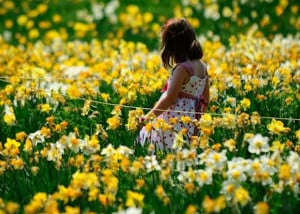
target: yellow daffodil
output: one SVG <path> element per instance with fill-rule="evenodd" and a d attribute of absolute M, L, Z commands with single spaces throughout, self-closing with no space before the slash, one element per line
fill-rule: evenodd
<path fill-rule="evenodd" d="M 15 140 L 13 139 L 7 138 L 7 140 L 5 144 L 4 145 L 4 154 L 11 155 L 13 157 L 14 157 L 19 154 L 19 148 L 21 144 Z"/>
<path fill-rule="evenodd" d="M 224 146 L 228 148 L 229 152 L 230 150 L 231 152 L 236 150 L 236 141 L 233 139 L 228 139 L 230 140 L 226 140 L 224 143 Z"/>
<path fill-rule="evenodd" d="M 49 113 L 51 110 L 52 109 L 50 105 L 48 104 L 42 104 L 40 108 L 41 110 L 41 112 Z"/>
<path fill-rule="evenodd" d="M 39 192 L 35 194 L 29 203 L 30 204 L 25 205 L 24 210 L 27 213 L 33 213 L 40 212 L 43 207 L 45 202 L 46 202 L 47 198 L 47 194 L 43 192 Z"/>
<path fill-rule="evenodd" d="M 285 181 L 289 180 L 291 177 L 291 171 L 290 173 L 291 168 L 290 165 L 286 164 L 284 164 L 280 166 L 278 177 L 282 180 Z"/>
<path fill-rule="evenodd" d="M 10 201 L 9 200 L 6 204 L 4 209 L 8 212 L 6 213 L 18 213 L 19 209 L 20 209 L 20 205 L 17 203 Z"/>
<path fill-rule="evenodd" d="M 17 21 L 18 25 L 23 26 L 25 25 L 28 20 L 28 17 L 25 15 L 20 15 L 17 19 Z"/>
<path fill-rule="evenodd" d="M 27 136 L 26 132 L 22 131 L 17 133 L 16 134 L 16 140 L 19 141 L 23 141 Z"/>
<path fill-rule="evenodd" d="M 185 214 L 196 214 L 197 213 L 197 209 L 196 206 L 192 205 L 188 205 L 187 210 L 186 208 Z"/>
<path fill-rule="evenodd" d="M 10 126 L 14 125 L 16 121 L 16 117 L 13 109 L 11 106 L 5 105 L 4 114 L 3 119 L 6 124 Z"/>
<path fill-rule="evenodd" d="M 81 213 L 80 208 L 80 207 L 65 206 L 65 213 L 68 214 L 80 214 Z"/>
<path fill-rule="evenodd" d="M 108 118 L 107 121 L 108 125 L 108 129 L 110 129 L 114 130 L 118 128 L 121 124 L 120 118 L 117 116 L 113 116 L 115 117 Z"/>
<path fill-rule="evenodd" d="M 268 203 L 264 202 L 265 201 L 261 201 L 257 203 L 256 204 L 254 207 L 254 213 L 257 214 L 268 214 L 269 212 L 269 207 Z"/>
<path fill-rule="evenodd" d="M 205 213 L 213 213 L 214 211 L 215 204 L 213 199 L 212 199 L 208 196 L 206 195 L 204 198 L 203 202 L 202 203 L 202 208 L 204 209 Z"/>
<path fill-rule="evenodd" d="M 245 206 L 250 200 L 251 199 L 248 191 L 242 187 L 240 187 L 236 189 L 234 193 L 234 201 L 235 203 L 239 203 L 241 206 Z"/>
<path fill-rule="evenodd" d="M 127 207 L 143 207 L 144 203 L 143 201 L 144 199 L 144 195 L 140 193 L 131 191 L 127 191 L 127 195 L 126 204 Z"/>
<path fill-rule="evenodd" d="M 19 170 L 23 169 L 24 165 L 24 161 L 23 160 L 19 158 L 14 158 L 16 159 L 12 159 L 10 162 L 10 163 L 13 167 L 15 169 Z"/>
<path fill-rule="evenodd" d="M 273 133 L 279 135 L 285 134 L 289 132 L 290 132 L 290 128 L 286 127 L 285 128 L 283 122 L 280 121 L 275 119 L 272 119 L 271 123 L 267 125 L 267 129 Z"/>
<path fill-rule="evenodd" d="M 240 103 L 241 103 L 242 108 L 245 109 L 249 109 L 249 108 L 251 104 L 251 103 L 250 99 L 246 98 L 243 98 Z"/>

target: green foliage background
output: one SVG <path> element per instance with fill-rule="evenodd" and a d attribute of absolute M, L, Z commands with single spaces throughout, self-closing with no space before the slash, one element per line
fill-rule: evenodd
<path fill-rule="evenodd" d="M 155 23 L 160 26 L 169 18 L 178 16 L 182 16 L 193 19 L 198 20 L 201 25 L 195 27 L 197 34 L 202 35 L 218 35 L 223 43 L 228 43 L 228 38 L 232 35 L 236 35 L 245 32 L 255 25 L 266 37 L 271 38 L 276 34 L 281 34 L 285 35 L 297 33 L 300 29 L 299 12 L 299 2 L 295 0 L 286 1 L 282 0 L 273 0 L 269 1 L 265 0 L 253 1 L 247 0 L 243 1 L 237 0 L 230 1 L 226 0 L 211 1 L 207 0 L 176 0 L 172 1 L 164 0 L 153 0 L 149 1 L 131 0 L 125 1 L 114 1 L 119 3 L 112 14 L 105 14 L 99 19 L 93 19 L 93 24 L 95 24 L 95 28 L 79 39 L 89 40 L 95 38 L 103 39 L 116 36 L 118 31 L 122 31 L 122 37 L 128 40 L 145 42 L 152 49 L 158 47 L 158 35 L 153 34 L 150 27 L 144 26 L 137 30 L 127 26 L 120 21 L 120 14 L 124 13 L 128 14 L 128 6 L 137 6 L 139 14 L 150 13 L 153 15 L 150 25 Z M 0 34 L 7 30 L 12 33 L 11 42 L 17 45 L 18 41 L 17 34 L 26 35 L 30 29 L 27 27 L 20 27 L 16 22 L 19 15 L 26 15 L 29 11 L 36 10 L 40 4 L 44 4 L 49 7 L 46 11 L 31 18 L 34 23 L 32 27 L 39 28 L 39 21 L 51 21 L 50 29 L 64 30 L 68 33 L 68 40 L 78 39 L 74 32 L 74 23 L 78 22 L 83 23 L 88 22 L 77 15 L 78 11 L 84 11 L 90 15 L 93 13 L 92 9 L 94 4 L 103 5 L 102 13 L 105 7 L 113 1 L 104 0 L 103 1 L 95 0 L 32 0 L 24 1 L 12 0 L 14 7 L 10 6 L 7 10 L 5 6 L 8 1 L 4 0 L 0 2 L 0 20 L 2 24 L 0 27 Z M 33 41 L 42 39 L 49 29 L 40 29 L 40 38 L 28 39 Z M 52 18 L 54 14 L 60 14 L 62 18 L 61 22 L 53 22 Z M 7 29 L 4 24 L 6 20 L 12 20 L 14 24 L 11 28 Z M 206 14 L 212 7 L 215 12 L 215 18 L 209 17 Z M 110 18 L 116 14 L 116 20 L 112 22 Z M 230 9 L 230 13 L 226 15 L 224 11 Z M 137 20 L 132 18 L 131 23 Z M 268 20 L 266 23 L 264 19 Z"/>

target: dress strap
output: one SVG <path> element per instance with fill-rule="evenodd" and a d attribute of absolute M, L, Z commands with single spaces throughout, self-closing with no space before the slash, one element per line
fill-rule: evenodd
<path fill-rule="evenodd" d="M 188 62 L 183 62 L 178 65 L 180 65 L 184 67 L 188 72 L 190 75 L 191 76 L 195 75 L 194 74 L 194 71 L 190 63 Z"/>
<path fill-rule="evenodd" d="M 189 62 L 185 61 L 186 62 L 183 62 L 177 65 L 180 65 L 184 67 L 188 72 L 190 75 L 191 76 L 195 75 L 194 74 L 194 71 L 192 66 Z M 208 74 L 206 66 L 202 65 L 200 66 L 203 67 L 204 71 L 205 78 L 209 77 L 208 76 Z"/>

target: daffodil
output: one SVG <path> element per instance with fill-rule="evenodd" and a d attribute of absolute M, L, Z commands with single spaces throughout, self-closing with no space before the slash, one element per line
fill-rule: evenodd
<path fill-rule="evenodd" d="M 291 177 L 291 168 L 289 164 L 284 164 L 280 166 L 278 177 L 282 180 L 284 181 L 288 181 Z"/>
<path fill-rule="evenodd" d="M 47 200 L 47 194 L 43 192 L 39 192 L 35 194 L 29 203 L 25 205 L 24 210 L 27 213 L 33 213 L 40 212 L 44 205 L 44 204 Z"/>
<path fill-rule="evenodd" d="M 17 21 L 18 25 L 23 26 L 25 25 L 28 20 L 28 17 L 25 15 L 19 15 L 21 16 L 17 17 Z"/>
<path fill-rule="evenodd" d="M 241 182 L 246 181 L 246 177 L 247 178 L 243 170 L 242 169 L 237 167 L 238 168 L 233 168 L 228 170 L 226 173 L 227 176 L 230 181 L 237 182 Z"/>
<path fill-rule="evenodd" d="M 250 124 L 249 115 L 245 113 L 241 113 L 238 117 L 237 119 L 237 123 L 239 127 L 246 127 Z"/>
<path fill-rule="evenodd" d="M 128 189 L 127 193 L 126 206 L 129 207 L 143 207 L 144 203 L 143 201 L 144 199 L 144 195 L 141 193 L 130 191 Z"/>
<path fill-rule="evenodd" d="M 291 172 L 295 174 L 298 173 L 298 172 L 300 168 L 300 158 L 299 154 L 293 151 L 290 151 L 289 156 L 288 154 L 287 161 L 288 163 L 291 167 Z"/>
<path fill-rule="evenodd" d="M 251 103 L 250 99 L 246 98 L 243 98 L 240 103 L 242 108 L 245 109 L 249 109 L 251 104 Z"/>
<path fill-rule="evenodd" d="M 72 179 L 71 186 L 74 188 L 86 189 L 90 189 L 90 190 L 95 188 L 96 187 L 100 185 L 98 178 L 96 174 L 91 172 L 92 173 L 84 173 L 77 171 L 72 175 Z"/>
<path fill-rule="evenodd" d="M 295 133 L 296 137 L 300 143 L 300 129 L 298 129 Z"/>
<path fill-rule="evenodd" d="M 4 114 L 3 119 L 6 124 L 10 126 L 14 125 L 16 122 L 16 117 L 13 109 L 12 106 L 5 105 Z"/>
<path fill-rule="evenodd" d="M 112 156 L 115 152 L 115 150 L 111 144 L 109 144 L 109 145 L 101 150 L 101 155 L 103 155 L 107 157 L 108 157 Z"/>
<path fill-rule="evenodd" d="M 140 161 L 136 160 L 134 161 L 133 161 L 130 168 L 130 172 L 134 175 L 136 175 L 141 171 L 142 171 L 144 167 L 142 163 Z"/>
<path fill-rule="evenodd" d="M 74 207 L 68 205 L 63 209 L 65 209 L 65 213 L 68 214 L 80 214 L 81 213 L 80 209 L 81 208 L 76 206 Z"/>
<path fill-rule="evenodd" d="M 290 128 L 286 127 L 285 128 L 283 122 L 280 121 L 275 119 L 272 119 L 271 123 L 267 125 L 268 130 L 275 134 L 280 135 L 285 134 L 289 132 L 290 132 Z"/>
<path fill-rule="evenodd" d="M 36 166 L 32 166 L 30 169 L 31 173 L 36 176 L 38 173 L 40 168 Z"/>
<path fill-rule="evenodd" d="M 210 198 L 207 194 L 204 198 L 203 203 L 202 201 L 202 206 L 206 214 L 207 213 L 218 213 L 225 208 L 226 208 L 226 204 L 225 197 L 221 195 L 219 196 L 215 199 Z"/>
<path fill-rule="evenodd" d="M 212 184 L 213 180 L 212 176 L 213 174 L 211 169 L 209 168 L 208 168 L 204 170 L 197 170 L 197 176 L 196 180 L 200 187 L 203 187 L 201 186 Z"/>
<path fill-rule="evenodd" d="M 50 161 L 56 162 L 57 161 L 61 160 L 63 152 L 63 149 L 62 151 L 60 150 L 59 149 L 56 145 L 57 144 L 50 144 L 50 146 L 51 146 L 47 152 L 47 160 Z"/>
<path fill-rule="evenodd" d="M 12 159 L 10 162 L 11 166 L 13 166 L 13 168 L 19 170 L 23 169 L 24 165 L 24 163 L 23 159 L 19 158 L 14 158 L 16 159 Z"/>
<path fill-rule="evenodd" d="M 256 134 L 256 135 L 249 139 L 248 140 L 249 143 L 248 150 L 251 153 L 259 154 L 263 152 L 268 152 L 270 148 L 268 142 L 269 141 L 268 137 L 265 137 L 260 134 Z"/>
<path fill-rule="evenodd" d="M 197 209 L 196 206 L 192 205 L 189 205 L 186 210 L 185 213 L 186 214 L 196 214 L 197 213 Z"/>
<path fill-rule="evenodd" d="M 85 136 L 84 140 L 86 143 L 86 144 L 83 148 L 84 155 L 85 154 L 90 155 L 96 153 L 98 151 L 100 151 L 100 145 L 97 135 L 92 135 L 91 137 L 87 136 Z"/>
<path fill-rule="evenodd" d="M 166 196 L 166 194 L 164 189 L 162 185 L 158 185 L 155 190 L 155 193 L 158 198 L 161 199 Z"/>
<path fill-rule="evenodd" d="M 128 122 L 126 125 L 126 126 L 128 129 L 129 130 L 136 130 L 138 127 L 140 121 L 139 120 L 144 114 L 142 110 L 140 109 L 135 109 L 137 110 L 133 110 L 129 111 L 129 115 Z"/>
<path fill-rule="evenodd" d="M 19 209 L 20 209 L 20 205 L 17 203 L 12 201 L 8 201 L 5 206 L 4 210 L 6 210 L 8 214 L 9 213 L 18 213 Z"/>
<path fill-rule="evenodd" d="M 80 151 L 81 151 L 86 147 L 87 143 L 85 140 L 77 138 L 75 133 L 74 132 L 70 132 L 66 139 L 66 144 L 70 150 L 71 149 L 73 152 L 78 153 Z"/>
<path fill-rule="evenodd" d="M 22 131 L 17 133 L 16 134 L 16 140 L 20 141 L 24 141 L 22 140 L 26 139 L 27 135 L 26 132 Z"/>
<path fill-rule="evenodd" d="M 158 161 L 157 160 L 155 155 L 150 155 L 152 156 L 147 156 L 144 158 L 144 162 L 146 163 L 144 163 L 147 170 L 147 172 L 156 171 L 160 171 L 161 169 L 161 167 Z"/>
<path fill-rule="evenodd" d="M 31 29 L 28 34 L 28 37 L 31 39 L 37 39 L 40 35 L 40 33 L 38 29 L 34 28 L 35 29 Z"/>
<path fill-rule="evenodd" d="M 17 141 L 13 139 L 7 138 L 7 139 L 4 145 L 4 151 L 3 149 L 4 154 L 9 155 L 13 157 L 15 157 L 20 153 L 19 148 L 21 144 Z"/>
<path fill-rule="evenodd" d="M 259 112 L 253 112 L 250 118 L 251 124 L 254 126 L 261 124 L 261 119 L 259 114 L 257 113 Z"/>
<path fill-rule="evenodd" d="M 267 202 L 261 201 L 257 203 L 256 203 L 254 207 L 254 213 L 257 214 L 268 214 L 269 212 L 269 206 Z"/>
<path fill-rule="evenodd" d="M 233 201 L 236 203 L 238 203 L 242 206 L 244 206 L 250 202 L 250 198 L 251 200 L 249 193 L 246 189 L 242 187 L 239 187 L 235 190 L 234 195 Z"/>
<path fill-rule="evenodd" d="M 90 110 L 91 100 L 86 100 L 83 107 L 82 107 L 81 111 L 82 111 L 81 115 L 85 116 L 86 114 L 87 116 Z"/>
<path fill-rule="evenodd" d="M 231 152 L 236 150 L 236 141 L 233 139 L 228 139 L 230 140 L 226 140 L 224 143 L 224 146 L 228 148 L 229 152 L 230 150 Z"/>
<path fill-rule="evenodd" d="M 204 209 L 205 213 L 213 213 L 214 211 L 215 203 L 214 205 L 214 200 L 212 199 L 207 195 L 204 197 L 204 199 L 202 203 L 202 208 Z"/>
<path fill-rule="evenodd" d="M 118 128 L 121 124 L 121 118 L 120 120 L 119 116 L 114 116 L 112 117 L 107 119 L 108 127 L 108 129 L 110 129 L 114 130 Z"/>
<path fill-rule="evenodd" d="M 226 113 L 222 116 L 224 117 L 220 119 L 220 122 L 222 126 L 228 129 L 232 129 L 236 128 L 237 123 L 236 116 L 234 114 L 228 113 Z"/>
<path fill-rule="evenodd" d="M 28 137 L 31 141 L 34 146 L 38 144 L 39 143 L 43 143 L 45 140 L 45 136 L 43 135 L 42 134 L 40 130 L 37 131 L 33 133 L 30 133 L 28 136 Z"/>
<path fill-rule="evenodd" d="M 222 184 L 222 188 L 220 192 L 220 193 L 224 195 L 227 201 L 228 201 L 232 200 L 235 189 L 238 187 L 236 182 L 227 180 L 225 180 Z"/>
<path fill-rule="evenodd" d="M 185 138 L 184 140 L 184 134 L 183 136 L 182 132 L 178 132 L 180 133 L 175 133 L 175 136 L 174 141 L 172 147 L 173 149 L 177 149 L 181 150 L 186 142 Z"/>
<path fill-rule="evenodd" d="M 226 150 L 222 150 L 221 152 L 217 152 L 212 150 L 213 151 L 209 151 L 208 155 L 204 161 L 208 167 L 209 167 L 213 170 L 222 170 L 225 166 L 227 159 L 226 154 Z"/>

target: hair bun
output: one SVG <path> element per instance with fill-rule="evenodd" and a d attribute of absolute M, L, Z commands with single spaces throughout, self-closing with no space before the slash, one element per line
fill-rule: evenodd
<path fill-rule="evenodd" d="M 194 58 L 194 56 L 200 57 L 199 58 L 200 60 L 203 56 L 203 53 L 202 48 L 200 42 L 196 39 L 194 39 L 191 44 L 188 56 L 190 59 Z"/>

